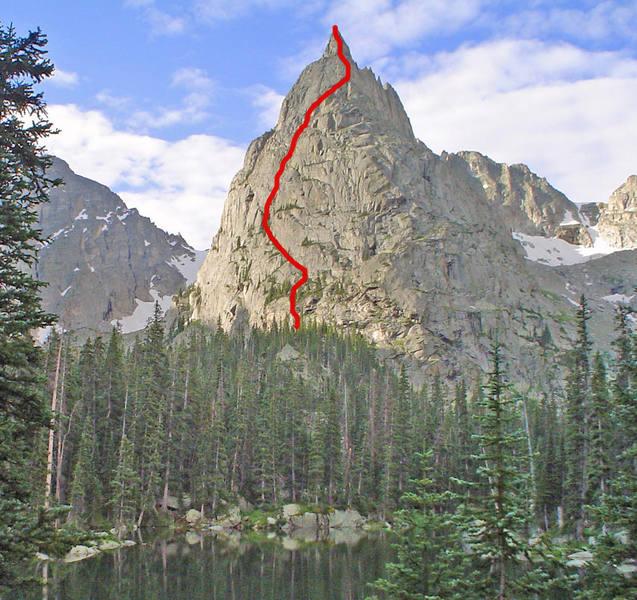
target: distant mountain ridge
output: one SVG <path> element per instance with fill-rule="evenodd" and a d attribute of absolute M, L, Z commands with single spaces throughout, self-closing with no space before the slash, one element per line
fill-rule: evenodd
<path fill-rule="evenodd" d="M 506 223 L 515 231 L 530 235 L 540 235 L 546 237 L 556 237 L 570 243 L 588 246 L 592 245 L 592 240 L 580 216 L 578 207 L 563 194 L 551 186 L 545 178 L 540 178 L 525 165 L 521 164 L 510 165 L 495 162 L 478 152 L 460 152 L 456 155 L 465 160 L 472 174 L 481 181 L 487 199 L 497 207 Z"/>
<path fill-rule="evenodd" d="M 180 236 L 166 233 L 135 209 L 129 209 L 120 197 L 103 185 L 75 174 L 64 160 L 55 157 L 48 176 L 63 179 L 65 184 L 50 191 L 50 203 L 39 206 L 39 223 L 44 235 L 51 239 L 41 250 L 35 273 L 37 278 L 50 283 L 42 292 L 44 309 L 59 315 L 61 325 L 67 329 L 109 330 L 119 320 L 125 332 L 143 328 L 157 300 L 165 311 L 170 305 L 172 296 L 192 282 L 205 253 L 195 250 Z"/>

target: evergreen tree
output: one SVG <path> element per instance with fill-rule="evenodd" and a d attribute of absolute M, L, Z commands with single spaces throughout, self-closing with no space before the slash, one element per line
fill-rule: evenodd
<path fill-rule="evenodd" d="M 101 484 L 97 472 L 98 458 L 93 414 L 87 409 L 84 419 L 78 453 L 73 474 L 70 499 L 72 506 L 72 516 L 84 515 L 91 518 L 98 514 L 98 511 L 102 504 Z"/>
<path fill-rule="evenodd" d="M 111 496 L 111 479 L 117 467 L 122 431 L 122 423 L 125 400 L 125 383 L 123 339 L 120 325 L 113 327 L 104 356 L 100 384 L 101 392 L 99 396 L 100 400 L 96 422 L 96 428 L 98 451 L 101 458 L 99 469 L 106 498 Z"/>
<path fill-rule="evenodd" d="M 529 529 L 529 516 L 525 500 L 525 480 L 528 476 L 525 463 L 521 460 L 523 441 L 514 410 L 514 397 L 506 381 L 500 352 L 501 348 L 497 341 L 492 344 L 492 368 L 481 400 L 480 433 L 476 437 L 480 447 L 478 476 L 480 494 L 473 497 L 460 511 L 462 525 L 474 557 L 472 569 L 467 578 L 467 588 L 479 598 L 516 599 L 543 592 L 556 583 L 548 571 L 552 561 L 548 555 L 540 554 L 540 546 L 531 547 L 527 541 Z"/>
<path fill-rule="evenodd" d="M 320 436 L 323 445 L 322 450 L 322 462 L 325 468 L 323 486 L 328 491 L 324 499 L 329 504 L 333 504 L 336 500 L 342 476 L 342 467 L 340 447 L 341 447 L 341 418 L 340 403 L 334 389 L 329 387 L 325 401 L 325 417 L 322 424 L 322 429 Z"/>
<path fill-rule="evenodd" d="M 315 412 L 315 422 L 309 437 L 309 450 L 308 489 L 311 501 L 317 504 L 324 500 L 324 477 L 326 468 L 324 451 L 325 445 L 324 437 L 326 418 L 324 410 L 320 408 Z"/>
<path fill-rule="evenodd" d="M 213 389 L 210 395 L 196 392 L 200 379 L 195 369 L 192 376 L 191 399 L 191 407 L 194 412 L 193 429 L 189 437 L 193 455 L 190 473 L 190 480 L 192 496 L 195 505 L 205 514 L 205 507 L 209 506 L 215 508 L 220 489 L 225 482 L 220 478 L 223 468 L 219 463 L 219 455 L 222 445 L 219 436 L 219 431 L 225 431 L 224 426 L 223 414 L 217 415 L 217 408 L 223 405 L 216 396 L 217 391 Z"/>
<path fill-rule="evenodd" d="M 457 466 L 455 470 L 459 478 L 467 480 L 471 479 L 475 469 L 471 457 L 471 433 L 470 418 L 467 399 L 467 389 L 463 379 L 456 384 L 454 405 L 456 433 L 455 440 L 455 453 Z"/>
<path fill-rule="evenodd" d="M 393 459 L 396 467 L 397 491 L 402 494 L 410 477 L 413 458 L 414 458 L 414 449 L 411 436 L 412 431 L 411 420 L 410 400 L 411 392 L 405 366 L 402 364 L 398 386 L 398 392 L 395 407 L 396 412 L 394 422 L 393 449 L 395 453 Z"/>
<path fill-rule="evenodd" d="M 209 430 L 210 440 L 210 446 L 214 452 L 210 455 L 213 459 L 211 472 L 210 486 L 212 494 L 212 507 L 214 511 L 218 499 L 224 499 L 229 487 L 227 482 L 228 464 L 228 450 L 226 444 L 230 423 L 228 416 L 226 394 L 226 382 L 223 363 L 219 361 L 218 366 L 217 386 L 216 393 L 211 396 L 212 400 L 210 410 L 211 425 Z"/>
<path fill-rule="evenodd" d="M 589 508 L 599 528 L 590 549 L 594 557 L 583 570 L 576 597 L 583 600 L 628 600 L 634 598 L 635 589 L 634 574 L 625 573 L 620 570 L 631 565 L 637 553 L 637 477 L 636 473 L 637 457 L 637 334 L 631 332 L 627 318 L 629 313 L 627 307 L 619 307 L 617 314 L 617 337 L 614 343 L 616 352 L 614 380 L 611 387 L 613 400 L 608 434 L 594 438 L 602 450 L 607 443 L 611 444 L 613 456 L 606 461 L 614 465 L 612 469 L 600 468 L 592 472 L 601 486 L 603 474 L 608 478 L 604 482 L 604 491 L 598 497 L 597 503 Z M 595 397 L 607 398 L 602 385 L 603 380 L 601 367 L 595 369 L 594 388 L 598 389 Z"/>
<path fill-rule="evenodd" d="M 271 491 L 268 490 L 269 484 L 268 476 L 269 470 L 269 446 L 268 442 L 270 435 L 270 401 L 272 392 L 267 383 L 265 374 L 263 367 L 259 377 L 256 401 L 255 406 L 253 452 L 254 477 L 260 500 L 263 504 L 267 496 L 271 497 Z"/>
<path fill-rule="evenodd" d="M 465 586 L 464 571 L 465 554 L 462 547 L 461 538 L 451 514 L 445 511 L 453 498 L 451 491 L 437 492 L 432 473 L 432 452 L 428 451 L 417 455 L 421 462 L 422 476 L 410 482 L 414 490 L 402 495 L 402 501 L 408 506 L 395 514 L 395 530 L 399 540 L 393 545 L 396 550 L 396 562 L 387 564 L 388 577 L 375 581 L 373 586 L 386 594 L 386 598 L 398 600 L 470 600 L 477 597 Z"/>
<path fill-rule="evenodd" d="M 590 503 L 598 503 L 601 498 L 607 492 L 609 476 L 610 444 L 612 433 L 612 428 L 610 420 L 611 408 L 611 402 L 605 364 L 600 352 L 595 355 L 591 380 L 590 411 L 590 457 L 588 471 L 589 480 L 587 486 L 590 493 L 589 497 Z"/>
<path fill-rule="evenodd" d="M 540 404 L 540 415 L 539 419 L 541 426 L 537 436 L 539 439 L 538 443 L 539 455 L 537 481 L 536 510 L 546 532 L 554 522 L 562 499 L 563 463 L 561 449 L 561 428 L 558 416 L 556 404 L 552 397 L 547 398 L 545 394 Z"/>
<path fill-rule="evenodd" d="M 582 295 L 576 315 L 577 323 L 577 338 L 571 354 L 571 362 L 566 391 L 567 397 L 566 445 L 567 471 L 564 490 L 566 514 L 569 524 L 574 525 L 577 538 L 582 540 L 586 514 L 586 504 L 588 492 L 589 449 L 589 431 L 590 409 L 589 401 L 590 387 L 590 373 L 589 354 L 591 345 L 587 325 L 590 315 L 586 299 Z"/>
<path fill-rule="evenodd" d="M 112 494 L 110 500 L 118 527 L 121 532 L 135 518 L 137 509 L 140 504 L 139 478 L 135 466 L 135 456 L 133 444 L 124 432 L 120 440 L 118 462 L 112 479 Z"/>
<path fill-rule="evenodd" d="M 50 424 L 50 415 L 41 392 L 40 362 L 42 353 L 34 344 L 31 334 L 54 323 L 54 315 L 43 313 L 38 292 L 44 284 L 31 274 L 36 267 L 38 250 L 45 241 L 37 227 L 37 207 L 46 201 L 49 187 L 57 183 L 47 178 L 45 172 L 50 163 L 40 142 L 53 131 L 45 116 L 45 105 L 41 93 L 34 93 L 33 86 L 52 74 L 53 66 L 45 56 L 46 37 L 39 29 L 20 38 L 13 27 L 0 25 L 0 588 L 26 576 L 25 564 L 39 549 L 44 551 L 53 534 L 51 527 L 53 514 L 31 506 L 44 492 L 44 481 L 36 480 L 39 489 L 34 489 L 27 475 L 27 462 L 34 442 Z"/>
<path fill-rule="evenodd" d="M 141 348 L 140 367 L 141 385 L 137 407 L 139 411 L 138 420 L 139 431 L 140 471 L 141 501 L 139 521 L 141 523 L 146 512 L 150 509 L 154 510 L 159 491 L 165 457 L 164 450 L 166 445 L 165 434 L 166 430 L 167 398 L 170 383 L 168 358 L 164 337 L 164 328 L 163 313 L 156 302 L 153 316 L 150 321 L 145 332 L 145 338 Z"/>
<path fill-rule="evenodd" d="M 629 319 L 634 316 L 630 308 L 622 305 L 617 307 L 616 320 L 616 328 L 617 336 L 613 343 L 615 352 L 613 381 L 611 385 L 613 402 L 613 420 L 620 427 L 614 427 L 612 436 L 613 452 L 619 459 L 618 468 L 625 470 L 630 468 L 631 458 L 630 453 L 623 455 L 623 459 L 619 456 L 627 451 L 637 436 L 637 426 L 635 422 L 635 403 L 637 395 L 637 338 L 631 327 Z"/>
<path fill-rule="evenodd" d="M 395 505 L 396 475 L 396 470 L 393 431 L 394 424 L 393 419 L 394 412 L 389 378 L 386 375 L 383 393 L 382 408 L 382 413 L 381 417 L 382 421 L 381 472 L 381 487 L 380 496 L 383 518 L 386 518 L 388 514 L 392 511 Z"/>

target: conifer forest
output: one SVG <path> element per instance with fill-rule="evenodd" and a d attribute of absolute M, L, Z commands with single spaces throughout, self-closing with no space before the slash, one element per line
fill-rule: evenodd
<path fill-rule="evenodd" d="M 170 497 L 189 498 L 204 516 L 217 514 L 240 497 L 265 510 L 290 502 L 316 507 L 353 507 L 379 521 L 396 520 L 401 561 L 392 567 L 393 578 L 377 583 L 384 591 L 434 589 L 440 598 L 487 597 L 497 569 L 503 594 L 510 589 L 529 594 L 571 589 L 559 548 L 549 541 L 548 532 L 568 532 L 576 544 L 592 537 L 601 562 L 585 572 L 583 583 L 592 587 L 580 597 L 627 598 L 631 580 L 608 566 L 631 558 L 634 547 L 617 539 L 635 536 L 635 406 L 637 341 L 628 324 L 626 310 L 618 310 L 614 354 L 592 353 L 587 327 L 588 311 L 584 297 L 576 315 L 579 335 L 571 351 L 558 359 L 567 374 L 564 387 L 553 378 L 538 379 L 536 389 L 521 391 L 507 382 L 505 349 L 493 342 L 491 372 L 482 378 L 459 376 L 451 381 L 434 375 L 417 391 L 410 384 L 404 368 L 398 371 L 377 359 L 374 349 L 360 338 L 314 324 L 298 332 L 284 328 L 244 330 L 233 335 L 197 325 L 166 331 L 159 307 L 144 332 L 126 347 L 119 329 L 78 346 L 55 332 L 48 340 L 43 367 L 49 396 L 55 387 L 58 402 L 52 491 L 58 504 L 71 506 L 69 520 L 93 527 L 143 525 L 159 518 Z M 33 457 L 33 477 L 44 478 L 47 437 L 41 437 Z M 451 575 L 443 581 L 418 569 L 419 555 L 445 562 L 430 569 Z M 467 565 L 467 546 L 473 539 L 484 562 L 482 569 Z M 475 573 L 476 596 L 468 596 L 467 572 Z M 558 357 L 548 344 L 547 364 Z"/>

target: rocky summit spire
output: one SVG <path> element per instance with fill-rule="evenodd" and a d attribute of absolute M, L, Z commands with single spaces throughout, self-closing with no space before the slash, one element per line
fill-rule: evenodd
<path fill-rule="evenodd" d="M 337 41 L 332 33 L 329 38 L 328 43 L 323 54 L 323 58 L 327 58 L 333 56 L 338 56 L 338 45 Z M 353 62 L 349 47 L 345 41 L 340 30 L 339 31 L 339 35 L 343 43 L 343 53 L 348 61 Z"/>
<path fill-rule="evenodd" d="M 369 68 L 360 69 L 352 58 L 351 53 L 339 30 L 338 34 L 343 41 L 343 55 L 351 66 L 351 77 L 348 83 L 340 89 L 317 109 L 315 113 L 321 123 L 319 127 L 329 125 L 335 118 L 338 124 L 337 131 L 347 122 L 350 126 L 357 122 L 366 123 L 365 127 L 371 126 L 383 131 L 392 131 L 415 141 L 409 119 L 395 90 L 389 84 L 383 84 Z M 322 57 L 307 66 L 284 99 L 277 129 L 289 137 L 303 118 L 307 109 L 322 93 L 341 79 L 345 73 L 345 67 L 338 56 L 338 42 L 332 32 Z M 320 117 L 329 113 L 333 118 L 325 120 Z"/>

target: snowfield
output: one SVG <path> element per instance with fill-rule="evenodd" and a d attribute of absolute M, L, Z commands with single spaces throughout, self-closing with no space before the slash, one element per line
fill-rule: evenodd
<path fill-rule="evenodd" d="M 599 236 L 594 228 L 588 228 L 594 243 L 593 247 L 587 247 L 571 244 L 559 238 L 549 238 L 542 236 L 533 236 L 518 232 L 512 232 L 512 237 L 520 243 L 525 251 L 527 259 L 553 267 L 558 266 L 578 264 L 622 250 L 612 246 L 603 238 Z"/>
<path fill-rule="evenodd" d="M 158 292 L 153 288 L 153 282 L 151 279 L 151 286 L 149 292 L 153 299 L 152 301 L 143 301 L 138 298 L 135 299 L 137 306 L 131 315 L 110 322 L 114 325 L 119 321 L 122 327 L 123 333 L 129 333 L 143 329 L 147 324 L 148 320 L 153 316 L 155 302 L 159 303 L 160 307 L 164 313 L 171 307 L 172 301 L 172 295 L 160 296 Z M 186 286 L 194 282 L 198 271 L 209 251 L 205 250 L 200 251 L 194 250 L 196 256 L 192 257 L 186 254 L 180 257 L 174 257 L 168 264 L 178 270 L 183 275 L 186 280 Z"/>

